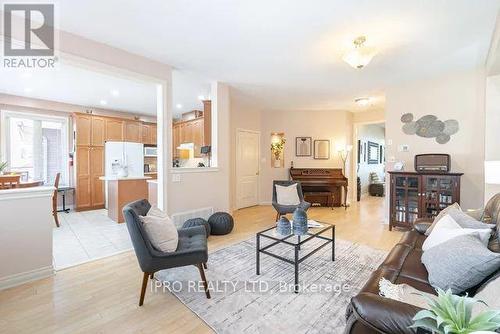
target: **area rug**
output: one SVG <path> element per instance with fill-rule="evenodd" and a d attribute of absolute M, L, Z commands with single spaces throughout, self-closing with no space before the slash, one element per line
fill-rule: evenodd
<path fill-rule="evenodd" d="M 217 333 L 342 333 L 345 325 L 345 310 L 350 300 L 362 287 L 372 271 L 376 269 L 386 256 L 386 252 L 342 240 L 336 240 L 335 250 L 336 256 L 335 261 L 331 262 L 331 245 L 326 246 L 300 264 L 299 277 L 301 291 L 297 294 L 293 292 L 294 272 L 292 265 L 261 253 L 261 274 L 256 276 L 255 265 L 256 257 L 255 240 L 251 239 L 209 254 L 208 269 L 206 273 L 212 298 L 207 300 L 199 283 L 199 275 L 198 268 L 192 266 L 161 271 L 156 274 L 155 288 L 168 289 Z M 294 248 L 284 245 L 276 245 L 271 251 L 292 258 Z M 311 240 L 300 250 L 306 255 L 316 240 Z"/>

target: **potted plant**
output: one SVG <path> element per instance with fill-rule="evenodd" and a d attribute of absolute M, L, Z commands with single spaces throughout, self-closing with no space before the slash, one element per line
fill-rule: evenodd
<path fill-rule="evenodd" d="M 481 303 L 487 305 L 483 302 L 467 296 L 461 296 L 453 295 L 451 290 L 445 291 L 438 289 L 438 296 L 432 299 L 424 296 L 429 302 L 429 309 L 423 310 L 417 313 L 413 319 L 414 323 L 410 328 L 422 328 L 438 334 L 465 334 L 479 332 L 485 333 L 489 331 L 491 333 L 500 327 L 500 310 L 486 310 L 472 317 L 472 309 L 474 304 Z"/>
<path fill-rule="evenodd" d="M 4 174 L 4 170 L 5 170 L 8 164 L 6 161 L 2 162 L 0 160 L 0 175 L 3 175 Z"/>
<path fill-rule="evenodd" d="M 280 167 L 281 165 L 281 160 L 280 162 L 281 155 L 284 149 L 284 146 L 286 142 L 285 138 L 282 137 L 271 143 L 271 150 L 275 158 L 274 163 L 274 167 Z"/>

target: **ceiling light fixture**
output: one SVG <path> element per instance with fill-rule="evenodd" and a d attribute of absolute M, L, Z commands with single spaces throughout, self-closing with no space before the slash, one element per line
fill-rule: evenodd
<path fill-rule="evenodd" d="M 372 59 L 375 56 L 376 52 L 374 48 L 367 47 L 365 44 L 366 40 L 366 36 L 359 36 L 353 41 L 354 47 L 343 55 L 343 60 L 351 66 L 355 68 L 360 69 L 366 66 Z"/>
<path fill-rule="evenodd" d="M 27 93 L 31 93 L 32 92 L 32 88 L 27 87 L 27 88 L 24 89 L 24 92 Z"/>
<path fill-rule="evenodd" d="M 370 103 L 370 98 L 366 97 L 360 97 L 362 98 L 357 98 L 356 97 L 355 102 L 357 105 L 365 107 L 366 106 Z"/>
<path fill-rule="evenodd" d="M 115 97 L 118 97 L 120 94 L 118 90 L 117 89 L 113 89 L 111 92 L 111 95 Z"/>
<path fill-rule="evenodd" d="M 176 104 L 176 108 L 181 109 L 183 107 L 182 104 Z"/>
<path fill-rule="evenodd" d="M 203 95 L 199 95 L 198 98 L 198 99 L 202 101 L 206 99 L 205 98 Z"/>
<path fill-rule="evenodd" d="M 100 104 L 103 105 L 107 105 L 107 101 L 105 100 L 100 100 Z"/>

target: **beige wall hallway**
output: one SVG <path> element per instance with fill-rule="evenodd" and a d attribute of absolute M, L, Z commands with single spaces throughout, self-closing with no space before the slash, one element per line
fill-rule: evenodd
<path fill-rule="evenodd" d="M 112 333 L 130 332 L 153 333 L 209 333 L 213 332 L 198 317 L 169 293 L 147 291 L 146 301 L 143 307 L 137 307 L 139 287 L 142 275 L 133 252 L 126 252 L 121 254 L 59 271 L 56 276 L 6 290 L 0 292 L 0 323 L 5 333 L 59 333 L 78 332 L 93 333 L 97 332 Z M 375 248 L 389 250 L 400 238 L 401 232 L 389 232 L 386 225 L 380 224 L 383 217 L 383 204 L 381 198 L 370 198 L 365 201 L 353 204 L 348 210 L 341 209 L 315 208 L 310 209 L 310 217 L 324 222 L 336 224 L 336 235 L 338 239 L 344 239 L 368 245 Z M 235 228 L 231 234 L 226 236 L 211 236 L 209 240 L 210 251 L 253 237 L 257 231 L 272 226 L 275 213 L 271 206 L 258 206 L 234 212 Z M 210 259 L 207 274 L 210 278 Z"/>

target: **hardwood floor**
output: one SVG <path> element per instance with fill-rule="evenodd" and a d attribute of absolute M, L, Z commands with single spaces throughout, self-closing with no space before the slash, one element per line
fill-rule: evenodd
<path fill-rule="evenodd" d="M 143 274 L 138 267 L 135 255 L 132 251 L 59 271 L 55 276 L 6 290 L 0 292 L 0 333 L 185 333 L 209 333 L 213 332 L 199 318 L 169 293 L 147 291 L 144 306 L 138 307 L 139 292 Z M 389 232 L 387 225 L 383 225 L 383 198 L 368 197 L 346 209 L 313 208 L 308 212 L 311 218 L 336 225 L 336 237 L 368 245 L 374 248 L 389 250 L 399 239 L 402 233 L 397 231 Z M 234 213 L 235 228 L 231 234 L 226 236 L 211 236 L 209 240 L 209 249 L 214 250 L 253 237 L 256 231 L 272 226 L 275 213 L 271 206 L 260 206 L 239 210 Z"/>

